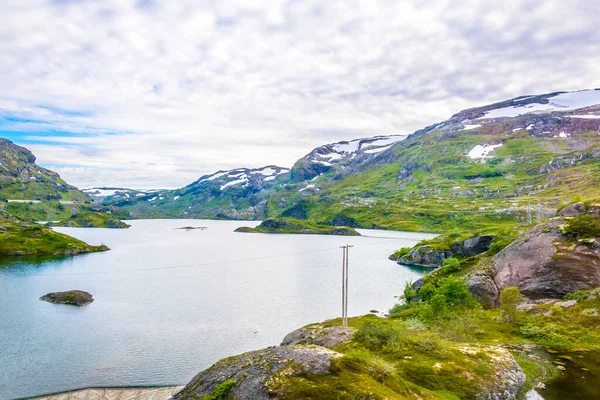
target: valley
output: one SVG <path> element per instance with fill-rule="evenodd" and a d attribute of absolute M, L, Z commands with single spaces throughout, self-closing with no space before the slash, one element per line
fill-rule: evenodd
<path fill-rule="evenodd" d="M 88 365 L 77 378 L 95 385 L 187 385 L 174 399 L 248 398 L 251 393 L 265 399 L 348 398 L 497 399 L 561 399 L 561 385 L 585 396 L 598 396 L 594 383 L 599 373 L 600 206 L 600 89 L 520 97 L 466 110 L 415 132 L 343 141 L 317 147 L 288 167 L 236 168 L 203 175 L 188 185 L 175 190 L 102 187 L 80 190 L 64 182 L 58 175 L 37 165 L 31 152 L 4 139 L 0 140 L 0 249 L 5 291 L 24 283 L 23 291 L 38 289 L 37 278 L 53 276 L 45 271 L 56 267 L 70 285 L 82 283 L 83 288 L 41 283 L 45 292 L 90 288 L 95 300 L 89 308 L 106 318 L 112 308 L 129 317 L 121 292 L 138 312 L 137 322 L 114 335 L 132 335 L 153 349 L 152 361 L 170 373 L 155 379 L 151 369 L 135 372 L 142 359 L 126 355 L 142 351 L 107 342 L 114 346 L 113 359 L 101 365 L 123 364 L 119 370 L 131 381 L 89 378 L 96 367 Z M 340 244 L 357 244 L 357 287 L 357 306 L 348 331 L 339 331 L 337 288 Z M 168 363 L 158 344 L 168 333 L 142 304 L 155 304 L 161 317 L 177 325 L 177 360 Z M 197 332 L 203 332 L 203 343 L 215 341 L 219 350 L 199 362 L 185 355 Z M 57 310 L 29 304 L 28 308 L 47 316 L 54 327 L 62 318 Z M 228 320 L 232 304 L 243 307 L 250 316 L 236 314 L 242 328 Z M 280 346 L 271 347 L 287 332 L 317 320 L 326 321 L 304 327 Z M 68 256 L 96 252 L 100 253 L 40 262 L 20 256 Z M 193 315 L 198 305 L 223 307 L 203 315 L 211 324 Z M 171 296 L 173 307 L 159 307 L 153 297 Z M 222 337 L 233 325 L 241 340 Z M 258 261 L 282 256 L 267 269 Z M 73 324 L 84 311 L 64 314 Z M 27 387 L 19 386 L 12 397 L 27 395 Z M 231 271 L 237 263 L 249 263 L 248 270 Z M 185 382 L 176 371 L 179 364 L 186 366 Z M 138 332 L 156 331 L 156 336 L 142 339 Z M 15 279 L 14 271 L 32 278 L 24 282 Z M 76 277 L 84 274 L 111 276 L 104 279 Z M 167 268 L 173 269 L 155 280 L 152 274 Z M 206 219 L 199 230 L 188 220 Z M 77 388 L 71 380 L 56 390 Z M 35 394 L 54 391 L 41 384 Z M 280 325 L 273 326 L 274 315 L 281 315 Z M 370 307 L 373 298 L 386 299 Z M 203 262 L 191 263 L 190 254 Z M 269 329 L 279 336 L 262 334 Z"/>

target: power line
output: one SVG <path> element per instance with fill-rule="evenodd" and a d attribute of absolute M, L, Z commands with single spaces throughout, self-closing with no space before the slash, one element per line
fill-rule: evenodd
<path fill-rule="evenodd" d="M 332 247 L 302 252 L 290 253 L 275 255 L 256 257 L 231 260 L 192 264 L 186 264 L 171 266 L 147 268 L 143 268 L 124 270 L 102 271 L 80 272 L 53 274 L 48 274 L 41 276 L 44 277 L 80 276 L 93 275 L 98 275 L 124 273 L 141 272 L 147 272 L 184 269 L 201 267 L 203 266 L 218 265 L 251 261 L 278 258 L 291 256 L 336 250 L 339 247 Z M 371 243 L 355 245 L 361 247 L 366 246 L 370 246 L 385 243 L 389 243 L 389 240 Z"/>

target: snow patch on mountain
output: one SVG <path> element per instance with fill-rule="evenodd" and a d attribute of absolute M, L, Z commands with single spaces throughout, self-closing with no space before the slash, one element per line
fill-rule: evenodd
<path fill-rule="evenodd" d="M 552 96 L 542 97 L 538 98 L 540 102 L 534 102 L 526 104 L 518 104 L 513 106 L 494 109 L 489 111 L 483 116 L 477 119 L 511 118 L 530 113 L 547 113 L 556 111 L 561 112 L 570 111 L 588 107 L 600 104 L 600 90 L 582 90 L 584 91 L 568 92 L 562 93 Z M 525 101 L 526 99 L 513 100 L 513 103 Z M 541 102 L 545 100 L 549 102 L 545 104 Z"/>
<path fill-rule="evenodd" d="M 316 163 L 326 166 L 331 166 L 341 161 L 367 155 L 376 154 L 384 151 L 388 149 L 394 144 L 406 139 L 407 135 L 393 135 L 389 136 L 378 136 L 370 138 L 363 138 L 350 141 L 344 141 L 322 146 L 314 150 L 308 155 L 307 160 L 312 163 Z"/>
<path fill-rule="evenodd" d="M 494 158 L 491 156 L 489 156 L 489 153 L 495 149 L 502 146 L 503 145 L 501 142 L 500 144 L 492 145 L 489 144 L 477 145 L 468 153 L 468 157 L 472 159 L 477 159 Z"/>
<path fill-rule="evenodd" d="M 464 129 L 462 130 L 470 130 L 474 129 L 479 128 L 483 125 L 479 124 L 464 124 Z"/>
<path fill-rule="evenodd" d="M 567 116 L 570 118 L 587 119 L 600 119 L 600 115 L 593 115 L 590 114 L 586 115 L 573 115 Z"/>
<path fill-rule="evenodd" d="M 225 184 L 220 187 L 220 190 L 222 190 L 230 186 L 237 185 L 237 184 L 246 183 L 248 182 L 248 178 L 246 177 L 232 181 L 229 182 Z"/>

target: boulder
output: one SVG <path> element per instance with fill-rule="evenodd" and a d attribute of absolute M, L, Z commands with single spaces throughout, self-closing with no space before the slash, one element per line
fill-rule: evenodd
<path fill-rule="evenodd" d="M 492 277 L 482 272 L 476 272 L 469 275 L 467 279 L 467 283 L 470 291 L 476 299 L 477 298 L 485 307 L 494 307 L 498 305 L 499 291 Z"/>
<path fill-rule="evenodd" d="M 330 374 L 331 359 L 342 355 L 341 354 L 319 346 L 307 346 L 293 346 L 275 347 L 251 352 L 221 360 L 208 369 L 199 374 L 189 382 L 187 386 L 174 396 L 173 400 L 195 400 L 211 394 L 220 383 L 229 380 L 236 381 L 226 398 L 230 399 L 242 399 L 269 400 L 277 396 L 274 392 L 279 373 L 285 376 L 295 376 L 303 374 L 321 375 Z"/>
<path fill-rule="evenodd" d="M 406 255 L 397 259 L 397 264 L 430 268 L 436 268 L 440 266 L 445 259 L 452 257 L 462 258 L 475 256 L 488 250 L 495 237 L 494 235 L 477 235 L 462 241 L 458 241 L 450 245 L 448 249 L 443 247 L 448 245 L 439 246 L 423 245 L 414 248 Z"/>
<path fill-rule="evenodd" d="M 440 249 L 425 245 L 411 249 L 408 255 L 401 257 L 397 262 L 397 264 L 430 268 L 436 268 L 440 266 L 446 258 L 452 257 L 453 253 L 448 249 Z"/>
<path fill-rule="evenodd" d="M 48 302 L 55 304 L 62 304 L 78 306 L 83 306 L 91 303 L 94 301 L 93 296 L 89 293 L 84 291 L 76 290 L 72 290 L 70 291 L 49 293 L 41 297 L 40 296 L 40 300 Z"/>
<path fill-rule="evenodd" d="M 285 336 L 281 344 L 282 346 L 289 345 L 295 345 L 312 344 L 330 348 L 346 342 L 350 341 L 356 332 L 356 328 L 346 328 L 338 326 L 328 327 L 324 327 L 321 325 L 311 325 L 294 331 Z"/>
<path fill-rule="evenodd" d="M 461 257 L 470 257 L 475 256 L 484 252 L 490 249 L 490 246 L 495 237 L 494 235 L 477 235 L 463 241 L 460 245 L 452 248 L 455 254 Z"/>
<path fill-rule="evenodd" d="M 571 240 L 562 234 L 561 226 L 566 222 L 563 218 L 554 218 L 533 228 L 497 254 L 493 259 L 493 263 L 495 270 L 494 282 L 499 290 L 512 286 L 518 287 L 522 294 L 530 299 L 551 298 L 562 298 L 565 294 L 584 289 L 591 289 L 600 285 L 600 247 L 593 245 L 598 239 L 584 243 L 579 243 Z"/>
<path fill-rule="evenodd" d="M 587 210 L 587 208 L 584 203 L 580 202 L 577 202 L 566 206 L 559 211 L 558 215 L 565 217 L 571 217 L 584 214 Z"/>

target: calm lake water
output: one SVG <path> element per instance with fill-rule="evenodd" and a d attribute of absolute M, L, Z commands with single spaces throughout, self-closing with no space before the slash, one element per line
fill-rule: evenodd
<path fill-rule="evenodd" d="M 362 315 L 373 309 L 386 312 L 395 303 L 405 284 L 422 276 L 422 271 L 400 266 L 386 258 L 397 248 L 411 246 L 434 235 L 361 229 L 362 237 L 233 233 L 238 226 L 256 226 L 257 222 L 190 220 L 135 220 L 127 230 L 56 228 L 91 244 L 107 244 L 112 251 L 59 259 L 0 262 L 0 399 L 20 398 L 92 386 L 184 385 L 197 373 L 223 357 L 278 344 L 288 332 L 307 324 L 337 317 L 340 313 L 341 267 L 341 245 L 348 243 L 355 246 L 350 252 L 349 315 Z M 72 289 L 86 290 L 94 295 L 95 303 L 79 308 L 42 302 L 38 298 L 46 293 Z M 209 227 L 207 231 L 175 229 L 188 225 Z"/>

